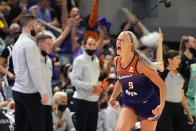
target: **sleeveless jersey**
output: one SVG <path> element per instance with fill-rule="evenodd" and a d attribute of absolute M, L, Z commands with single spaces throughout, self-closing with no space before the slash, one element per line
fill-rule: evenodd
<path fill-rule="evenodd" d="M 195 97 L 196 87 L 196 64 L 193 64 L 191 65 L 192 67 L 190 79 L 188 85 L 188 89 L 186 93 L 186 96 L 189 96 L 193 98 Z"/>
<path fill-rule="evenodd" d="M 122 86 L 123 92 L 124 93 L 123 100 L 124 100 L 131 103 L 137 103 L 145 101 L 152 97 L 152 96 L 155 92 L 153 86 L 154 88 L 154 84 L 151 82 L 152 81 L 145 76 L 146 75 L 140 74 L 138 73 L 136 68 L 138 60 L 139 60 L 139 56 L 135 54 L 132 60 L 129 65 L 125 68 L 122 68 L 120 63 L 121 59 L 121 56 L 118 57 L 116 61 L 116 68 L 117 78 L 120 82 Z"/>

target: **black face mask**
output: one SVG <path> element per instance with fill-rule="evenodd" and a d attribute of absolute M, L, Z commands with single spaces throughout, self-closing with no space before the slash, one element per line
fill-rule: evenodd
<path fill-rule="evenodd" d="M 100 106 L 101 109 L 103 109 L 107 107 L 108 105 L 107 101 L 105 102 L 103 102 Z"/>
<path fill-rule="evenodd" d="M 34 29 L 32 29 L 31 32 L 31 36 L 34 36 L 32 37 L 36 36 L 36 33 Z"/>
<path fill-rule="evenodd" d="M 190 49 L 189 47 L 190 52 L 192 53 L 195 58 L 196 56 L 196 50 L 191 47 Z"/>
<path fill-rule="evenodd" d="M 68 105 L 59 105 L 58 108 L 59 111 L 64 112 L 66 110 L 67 106 Z"/>
<path fill-rule="evenodd" d="M 42 50 L 41 51 L 42 56 L 46 57 L 48 54 L 47 55 L 46 51 Z"/>
<path fill-rule="evenodd" d="M 90 56 L 94 56 L 92 55 L 94 54 L 96 50 L 92 50 L 86 49 L 86 53 Z"/>

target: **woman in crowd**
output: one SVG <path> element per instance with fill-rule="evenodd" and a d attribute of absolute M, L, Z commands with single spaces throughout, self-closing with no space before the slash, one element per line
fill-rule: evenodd
<path fill-rule="evenodd" d="M 68 131 L 76 131 L 73 124 L 70 110 L 69 109 L 68 107 L 67 109 L 67 95 L 63 92 L 56 92 L 54 96 L 54 102 L 56 107 L 57 107 L 55 112 L 53 114 L 53 119 L 54 131 L 65 131 L 65 129 L 68 129 Z"/>

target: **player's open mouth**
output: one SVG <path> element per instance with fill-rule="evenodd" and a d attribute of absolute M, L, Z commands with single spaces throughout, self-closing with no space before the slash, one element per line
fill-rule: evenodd
<path fill-rule="evenodd" d="M 121 47 L 117 46 L 117 50 L 121 50 Z"/>

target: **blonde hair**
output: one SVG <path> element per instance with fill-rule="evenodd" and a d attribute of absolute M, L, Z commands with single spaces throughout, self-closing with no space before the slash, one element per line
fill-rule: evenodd
<path fill-rule="evenodd" d="M 58 93 L 57 91 L 54 95 L 53 100 L 54 98 L 54 103 L 58 102 L 62 97 L 66 97 L 67 100 L 67 94 L 65 92 L 59 91 Z"/>
<path fill-rule="evenodd" d="M 139 58 L 144 64 L 153 69 L 157 70 L 159 67 L 159 63 L 157 62 L 152 62 L 149 58 L 145 57 L 147 56 L 143 54 L 139 49 L 139 43 L 137 39 L 137 38 L 133 32 L 129 31 L 124 31 L 122 32 L 128 34 L 131 41 L 133 43 L 132 50 L 135 54 L 139 56 Z"/>
<path fill-rule="evenodd" d="M 185 44 L 189 42 L 189 36 L 182 35 L 184 36 L 181 37 L 179 49 L 179 53 L 182 54 L 184 53 L 186 48 Z"/>

